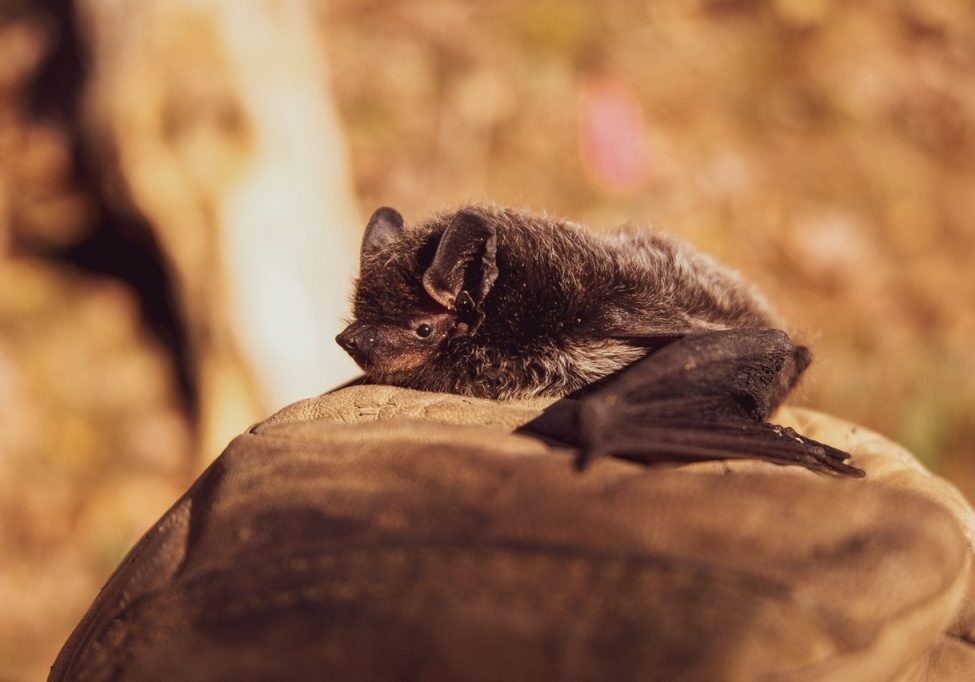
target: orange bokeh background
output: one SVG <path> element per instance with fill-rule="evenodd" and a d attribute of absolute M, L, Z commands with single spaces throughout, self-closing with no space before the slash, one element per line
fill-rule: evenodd
<path fill-rule="evenodd" d="M 240 215 L 288 216 L 273 227 L 281 244 L 299 228 L 319 236 L 312 253 L 264 251 L 260 294 L 283 297 L 296 258 L 337 256 L 351 273 L 363 220 L 378 205 L 393 205 L 410 221 L 442 208 L 480 199 L 543 210 L 606 230 L 625 222 L 649 223 L 682 236 L 759 283 L 817 358 L 794 400 L 885 433 L 975 498 L 975 281 L 975 9 L 970 2 L 907 0 L 696 0 L 691 2 L 565 1 L 469 3 L 444 0 L 336 1 L 306 4 L 323 64 L 311 76 L 337 114 L 340 143 L 326 152 L 349 181 L 260 172 L 261 124 L 246 116 L 285 105 L 265 98 L 238 109 L 209 105 L 206 132 L 180 138 L 179 154 L 203 191 L 219 193 L 244 183 L 253 197 L 275 182 L 283 188 L 263 205 L 241 204 Z M 97 231 L 91 187 L 79 186 L 70 129 L 36 115 L 36 74 L 66 37 L 50 28 L 43 4 L 23 0 L 0 12 L 0 531 L 0 680 L 42 677 L 68 633 L 125 551 L 218 452 L 199 457 L 192 380 L 180 355 L 163 318 L 148 318 L 138 276 L 96 266 L 81 248 Z M 322 366 L 281 389 L 260 378 L 293 372 L 268 354 L 250 354 L 259 411 L 333 385 L 353 371 L 322 350 Z M 185 55 L 175 54 L 166 78 L 190 81 L 188 105 L 240 87 L 248 74 L 200 76 L 212 34 L 187 23 Z M 341 326 L 341 314 L 326 312 L 300 338 L 274 326 L 271 340 L 298 347 Z M 360 217 L 321 225 L 309 199 L 354 201 Z M 232 3 L 224 4 L 235 35 L 262 35 Z M 331 286 L 305 294 L 340 311 L 347 290 Z M 228 277 L 243 282 L 254 268 L 233 261 L 245 251 L 224 250 Z M 298 141 L 303 140 L 300 104 L 297 113 L 270 120 Z M 214 135 L 248 129 L 239 148 L 214 145 Z M 100 0 L 53 3 L 96 16 Z M 145 173 L 170 161 L 149 151 L 138 157 Z M 224 418 L 232 432 L 249 426 L 243 407 Z M 280 103 L 293 96 L 288 73 L 280 72 Z M 141 206 L 151 232 L 155 214 Z"/>

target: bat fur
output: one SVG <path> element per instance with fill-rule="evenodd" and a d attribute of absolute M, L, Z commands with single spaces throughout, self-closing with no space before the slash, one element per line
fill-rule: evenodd
<path fill-rule="evenodd" d="M 565 396 L 629 365 L 649 352 L 643 338 L 727 329 L 780 327 L 779 320 L 761 294 L 734 272 L 674 237 L 630 225 L 612 234 L 598 234 L 569 221 L 493 205 L 478 205 L 439 214 L 408 229 L 393 209 L 378 209 L 366 231 L 353 305 L 355 321 L 338 339 L 374 381 L 418 389 L 500 399 Z M 454 290 L 431 274 L 444 233 L 457 229 L 488 236 L 467 241 L 445 257 L 462 259 L 463 272 L 454 272 Z M 422 323 L 434 330 L 425 340 L 415 334 Z M 470 291 L 478 293 L 461 301 L 457 297 Z"/>

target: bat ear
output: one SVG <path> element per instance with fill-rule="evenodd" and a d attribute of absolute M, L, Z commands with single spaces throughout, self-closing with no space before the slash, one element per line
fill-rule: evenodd
<path fill-rule="evenodd" d="M 432 263 L 424 274 L 422 280 L 424 288 L 431 297 L 446 308 L 456 311 L 459 302 L 467 302 L 479 306 L 486 297 L 498 275 L 496 263 L 496 231 L 480 213 L 469 209 L 460 212 L 452 218 L 442 236 Z"/>
<path fill-rule="evenodd" d="M 364 256 L 374 252 L 396 239 L 405 230 L 404 221 L 400 213 L 390 207 L 381 207 L 374 212 L 366 227 L 361 246 L 361 255 Z"/>

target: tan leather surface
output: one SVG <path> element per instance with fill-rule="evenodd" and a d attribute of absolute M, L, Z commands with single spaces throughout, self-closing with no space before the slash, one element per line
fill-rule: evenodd
<path fill-rule="evenodd" d="M 613 680 L 634 679 L 745 680 L 952 680 L 975 666 L 971 635 L 971 511 L 953 488 L 924 471 L 908 454 L 873 434 L 809 411 L 785 411 L 778 419 L 850 451 L 869 475 L 863 481 L 825 476 L 798 468 L 748 462 L 653 468 L 602 458 L 581 474 L 572 467 L 571 453 L 510 431 L 538 415 L 545 402 L 508 404 L 384 387 L 355 387 L 290 406 L 238 438 L 124 561 L 59 656 L 51 679 L 314 679 Z"/>
<path fill-rule="evenodd" d="M 400 419 L 422 419 L 445 424 L 480 425 L 510 431 L 532 420 L 555 401 L 549 398 L 506 403 L 446 394 L 429 393 L 387 386 L 355 386 L 289 405 L 253 428 L 259 430 L 276 423 L 322 419 L 333 422 L 346 423 Z M 771 420 L 794 429 L 809 437 L 851 453 L 851 462 L 869 472 L 870 483 L 911 490 L 943 507 L 955 516 L 975 550 L 975 512 L 957 488 L 947 481 L 933 475 L 904 448 L 869 430 L 846 421 L 807 409 L 784 407 Z M 767 470 L 768 466 L 760 462 L 742 462 L 698 464 L 682 468 L 698 470 Z M 783 470 L 778 473 L 796 473 L 800 470 Z"/>
<path fill-rule="evenodd" d="M 450 395 L 425 393 L 384 386 L 359 386 L 299 402 L 280 411 L 256 428 L 260 431 L 280 423 L 321 419 L 346 423 L 408 419 L 420 419 L 449 424 L 479 425 L 510 431 L 538 416 L 553 401 L 543 399 L 505 403 Z M 975 549 L 975 512 L 955 486 L 931 473 L 904 448 L 863 427 L 807 409 L 784 407 L 776 414 L 773 421 L 793 428 L 807 436 L 849 452 L 852 463 L 868 472 L 868 479 L 862 485 L 904 490 L 934 503 L 953 515 L 971 548 Z M 956 612 L 943 634 L 937 636 L 931 647 L 904 675 L 904 679 L 975 679 L 975 572 L 968 570 L 969 587 L 954 605 L 945 608 Z M 778 468 L 756 461 L 730 461 L 681 466 L 682 471 L 707 472 L 773 472 L 779 476 L 817 477 L 802 469 Z M 464 436 L 476 442 L 488 435 L 470 431 Z M 492 434 L 492 441 L 496 447 L 508 442 Z M 518 447 L 540 447 L 536 440 L 530 445 L 521 442 Z M 451 431 L 449 436 L 436 432 L 448 440 L 459 435 Z M 414 437 L 427 431 L 414 431 Z"/>

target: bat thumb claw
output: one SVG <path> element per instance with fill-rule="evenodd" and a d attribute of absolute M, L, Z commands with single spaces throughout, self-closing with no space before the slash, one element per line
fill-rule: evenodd
<path fill-rule="evenodd" d="M 865 471 L 855 466 L 841 462 L 834 464 L 834 466 L 838 469 L 840 473 L 858 478 L 863 478 L 867 475 Z"/>

